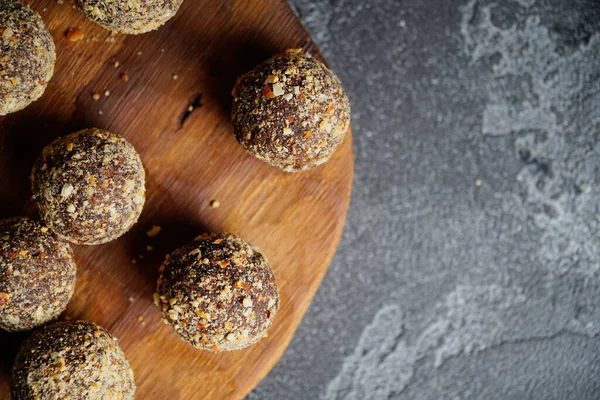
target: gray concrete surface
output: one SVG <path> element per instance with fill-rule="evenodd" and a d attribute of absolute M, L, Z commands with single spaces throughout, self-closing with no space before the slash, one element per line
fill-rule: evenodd
<path fill-rule="evenodd" d="M 356 167 L 351 209 L 340 248 L 314 301 L 284 357 L 248 398 L 252 399 L 600 399 L 600 3 L 594 0 L 294 0 L 290 1 L 344 83 L 352 101 Z"/>

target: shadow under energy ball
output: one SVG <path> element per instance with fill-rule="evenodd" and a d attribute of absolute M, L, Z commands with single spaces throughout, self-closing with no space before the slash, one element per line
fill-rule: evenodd
<path fill-rule="evenodd" d="M 18 1 L 12 0 L 0 0 L 0 115 L 10 114 L 23 109 L 41 97 L 44 92 L 49 81 L 53 75 L 56 56 L 54 43 L 40 16 L 26 5 Z"/>

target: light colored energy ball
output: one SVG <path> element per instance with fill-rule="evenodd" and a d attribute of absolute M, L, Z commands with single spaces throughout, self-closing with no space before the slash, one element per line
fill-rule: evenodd
<path fill-rule="evenodd" d="M 37 205 L 41 218 L 60 238 L 78 244 L 101 244 L 116 239 L 128 231 L 137 221 L 142 211 L 145 201 L 145 172 L 139 155 L 131 144 L 120 136 L 103 130 L 93 128 L 83 130 L 58 139 L 45 147 L 33 168 L 31 176 L 33 197 Z"/>
<path fill-rule="evenodd" d="M 54 319 L 65 310 L 74 291 L 76 279 L 76 266 L 71 248 L 68 244 L 59 240 L 55 234 L 39 222 L 22 217 L 0 220 L 0 328 L 9 331 L 19 331 L 28 330 Z"/>
<path fill-rule="evenodd" d="M 0 0 L 0 115 L 6 115 L 23 109 L 41 97 L 45 90 L 48 83 L 53 75 L 56 56 L 54 43 L 40 16 L 25 4 L 15 0 Z"/>
<path fill-rule="evenodd" d="M 163 25 L 176 14 L 183 1 L 184 0 L 75 0 L 75 3 L 86 17 L 109 30 L 127 34 L 139 34 L 148 32 L 156 29 Z"/>
<path fill-rule="evenodd" d="M 80 321 L 60 322 L 47 325 L 33 333 L 25 342 L 20 349 L 12 370 L 12 394 L 14 399 L 82 399 L 133 400 L 136 387 L 132 370 L 117 342 L 105 329 L 93 323 Z"/>
<path fill-rule="evenodd" d="M 198 236 L 195 240 L 172 253 L 161 267 L 155 302 L 162 311 L 166 322 L 172 325 L 181 338 L 197 348 L 216 352 L 242 349 L 255 343 L 265 336 L 272 323 L 279 306 L 279 294 L 274 275 L 266 258 L 260 250 L 235 235 L 223 233 Z"/>
<path fill-rule="evenodd" d="M 304 171 L 315 167 L 327 161 L 342 141 L 350 125 L 350 102 L 339 80 L 334 73 L 323 64 L 298 49 L 290 49 L 269 59 L 238 79 L 233 92 L 232 122 L 236 138 L 246 151 L 258 158 L 287 172 Z"/>

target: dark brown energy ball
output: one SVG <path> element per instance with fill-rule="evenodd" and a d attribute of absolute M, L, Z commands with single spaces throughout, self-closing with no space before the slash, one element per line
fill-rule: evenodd
<path fill-rule="evenodd" d="M 195 240 L 172 253 L 161 267 L 155 302 L 162 310 L 165 320 L 173 326 L 181 338 L 198 348 L 215 352 L 242 349 L 255 343 L 263 337 L 271 325 L 279 306 L 278 290 L 273 273 L 267 260 L 260 250 L 236 236 L 225 233 L 198 236 Z"/>
<path fill-rule="evenodd" d="M 164 24 L 176 14 L 183 1 L 184 0 L 76 0 L 75 2 L 86 17 L 109 30 L 127 34 L 139 34 L 155 30 Z"/>
<path fill-rule="evenodd" d="M 34 165 L 31 177 L 33 196 L 43 221 L 62 238 L 77 244 L 98 244 L 108 242 L 119 237 L 129 230 L 141 213 L 145 200 L 145 173 L 140 157 L 132 145 L 123 138 L 107 131 L 93 128 L 83 130 L 58 139 L 43 149 L 42 153 Z"/>
<path fill-rule="evenodd" d="M 297 49 L 291 49 L 264 62 L 248 73 L 240 77 L 233 91 L 232 122 L 236 138 L 249 153 L 270 164 L 279 167 L 288 172 L 293 172 L 311 169 L 327 161 L 341 142 L 348 129 L 350 122 L 350 104 L 338 78 L 323 64 Z"/>
<path fill-rule="evenodd" d="M 105 329 L 93 323 L 80 321 L 60 322 L 47 325 L 33 333 L 26 341 L 19 351 L 12 372 L 12 395 L 15 400 L 28 399 L 134 399 L 135 386 L 133 372 L 117 342 Z"/>
<path fill-rule="evenodd" d="M 58 240 L 57 236 L 39 222 L 22 217 L 0 220 L 0 328 L 9 331 L 18 331 L 27 330 L 56 318 L 66 307 L 74 291 L 76 276 L 76 267 L 71 248 L 68 244 Z"/>
<path fill-rule="evenodd" d="M 26 5 L 16 0 L 0 0 L 0 115 L 4 115 L 18 111 L 40 98 L 53 74 L 56 57 L 54 43 L 40 16 Z"/>

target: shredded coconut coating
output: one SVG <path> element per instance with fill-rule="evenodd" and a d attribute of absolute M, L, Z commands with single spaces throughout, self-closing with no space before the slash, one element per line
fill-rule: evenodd
<path fill-rule="evenodd" d="M 350 102 L 337 77 L 324 65 L 299 49 L 291 49 L 264 62 L 248 73 L 239 78 L 233 91 L 232 121 L 235 137 L 248 152 L 256 157 L 289 173 L 311 169 L 327 161 L 344 138 L 350 123 Z"/>
<path fill-rule="evenodd" d="M 9 331 L 19 331 L 28 330 L 52 320 L 65 310 L 74 291 L 76 279 L 76 266 L 71 248 L 68 244 L 58 240 L 57 236 L 39 222 L 23 217 L 0 220 L 0 328 Z"/>
<path fill-rule="evenodd" d="M 21 110 L 41 97 L 47 85 L 53 74 L 56 57 L 54 43 L 40 16 L 26 5 L 18 1 L 12 0 L 0 0 L 0 115 L 4 115 Z"/>
<path fill-rule="evenodd" d="M 145 201 L 145 173 L 140 157 L 132 145 L 120 136 L 103 130 L 93 128 L 80 131 L 58 139 L 43 149 L 42 153 L 35 164 L 31 175 L 33 196 L 43 221 L 62 238 L 77 244 L 101 244 L 116 239 L 128 231 L 137 221 L 142 211 Z"/>
<path fill-rule="evenodd" d="M 127 34 L 139 34 L 148 32 L 158 28 L 164 24 L 176 14 L 183 1 L 184 0 L 75 0 L 75 2 L 86 17 L 109 30 Z"/>
<path fill-rule="evenodd" d="M 12 395 L 15 400 L 72 399 L 86 399 L 123 400 L 134 399 L 135 387 L 133 372 L 117 342 L 105 329 L 93 323 L 80 321 L 59 322 L 48 325 L 34 332 L 21 347 L 12 370 Z"/>
<path fill-rule="evenodd" d="M 255 343 L 264 336 L 271 325 L 279 306 L 279 294 L 274 275 L 267 260 L 260 250 L 234 235 L 226 233 L 200 235 L 190 243 L 182 247 L 170 255 L 160 269 L 157 291 L 154 296 L 155 303 L 162 310 L 165 321 L 172 325 L 180 337 L 197 348 L 216 352 L 242 349 Z"/>

